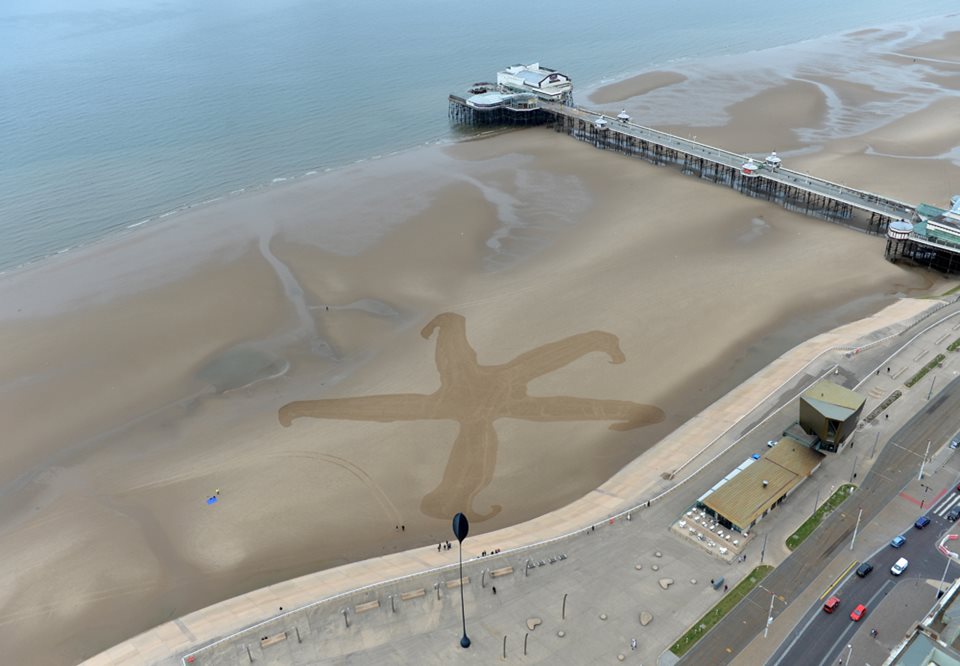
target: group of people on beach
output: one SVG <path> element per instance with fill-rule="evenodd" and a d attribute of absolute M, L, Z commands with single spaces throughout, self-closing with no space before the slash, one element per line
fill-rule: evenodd
<path fill-rule="evenodd" d="M 452 546 L 450 541 L 438 543 L 438 553 L 442 550 L 451 550 Z M 485 550 L 481 552 L 481 557 L 497 554 L 501 552 L 501 548 L 497 548 L 488 552 Z"/>

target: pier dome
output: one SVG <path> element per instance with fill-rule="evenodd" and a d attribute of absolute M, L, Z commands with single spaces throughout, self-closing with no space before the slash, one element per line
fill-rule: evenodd
<path fill-rule="evenodd" d="M 889 226 L 887 232 L 888 238 L 896 240 L 904 240 L 908 238 L 913 231 L 914 225 L 902 219 L 892 222 Z"/>
<path fill-rule="evenodd" d="M 759 168 L 758 164 L 751 159 L 750 159 L 741 166 L 741 172 L 743 176 L 750 177 L 755 177 L 759 174 L 757 172 Z"/>
<path fill-rule="evenodd" d="M 626 111 L 624 108 L 617 116 L 618 120 L 625 123 L 630 121 L 631 117 Z"/>

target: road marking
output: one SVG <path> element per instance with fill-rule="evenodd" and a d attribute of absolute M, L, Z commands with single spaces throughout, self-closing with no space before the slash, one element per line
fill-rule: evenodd
<path fill-rule="evenodd" d="M 936 509 L 940 509 L 947 505 L 952 503 L 960 499 L 960 493 L 953 493 L 944 499 L 937 505 Z"/>
<path fill-rule="evenodd" d="M 780 657 L 772 664 L 768 664 L 768 666 L 779 666 L 783 660 L 790 652 L 799 639 L 803 636 L 806 631 L 815 619 L 820 616 L 821 611 L 819 605 L 814 607 L 814 609 L 809 619 L 797 633 L 792 640 L 783 651 Z M 822 601 L 823 597 L 819 599 Z"/>
<path fill-rule="evenodd" d="M 828 587 L 819 600 L 821 601 L 829 595 L 833 590 L 841 581 L 844 577 L 848 575 L 853 568 L 859 564 L 859 561 L 854 561 L 844 570 L 832 584 Z"/>
<path fill-rule="evenodd" d="M 819 666 L 835 663 L 837 645 L 843 642 L 849 642 L 850 638 L 844 638 L 848 636 L 852 637 L 860 627 L 859 622 L 850 621 L 850 625 L 847 629 L 843 630 L 838 638 L 831 646 L 827 652 L 827 656 L 822 659 Z M 887 580 L 865 604 L 866 608 L 866 616 L 870 614 L 876 603 L 874 603 L 881 594 L 886 594 L 885 590 L 889 587 L 891 588 L 896 585 L 896 581 L 891 580 Z"/>
<path fill-rule="evenodd" d="M 918 506 L 921 506 L 921 501 L 916 499 L 909 495 L 905 492 L 901 492 L 898 496 Z"/>
<path fill-rule="evenodd" d="M 953 507 L 960 499 L 960 494 L 954 494 L 945 501 L 941 502 L 940 506 L 934 509 L 934 513 L 939 516 L 943 517 L 949 509 Z"/>

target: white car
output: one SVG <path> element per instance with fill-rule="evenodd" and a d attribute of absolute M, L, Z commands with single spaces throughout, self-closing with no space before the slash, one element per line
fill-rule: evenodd
<path fill-rule="evenodd" d="M 898 576 L 906 570 L 908 566 L 908 560 L 905 558 L 899 558 L 896 562 L 891 568 L 891 573 Z"/>
<path fill-rule="evenodd" d="M 768 447 L 772 448 L 773 447 L 777 444 L 779 440 L 768 440 L 767 444 L 767 448 Z"/>

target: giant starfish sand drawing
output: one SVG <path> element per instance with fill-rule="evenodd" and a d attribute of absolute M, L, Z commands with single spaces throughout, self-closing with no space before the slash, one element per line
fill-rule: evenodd
<path fill-rule="evenodd" d="M 453 313 L 445 313 L 436 317 L 422 329 L 421 335 L 428 340 L 437 330 L 436 363 L 440 376 L 440 388 L 432 394 L 397 394 L 292 402 L 279 409 L 280 424 L 288 427 L 294 419 L 301 417 L 389 422 L 404 420 L 441 419 L 459 421 L 460 429 L 439 486 L 423 498 L 420 509 L 431 517 L 448 518 L 461 510 L 473 520 L 486 520 L 499 513 L 501 507 L 495 504 L 486 514 L 473 510 L 474 497 L 491 482 L 495 467 L 498 441 L 493 422 L 502 417 L 538 421 L 614 420 L 609 429 L 623 431 L 663 421 L 664 413 L 659 407 L 618 400 L 603 400 L 563 396 L 537 397 L 527 395 L 527 385 L 531 380 L 561 368 L 593 351 L 607 353 L 612 364 L 626 361 L 615 335 L 600 331 L 578 334 L 531 350 L 504 364 L 486 366 L 478 364 L 476 353 L 467 341 L 464 317 Z"/>

